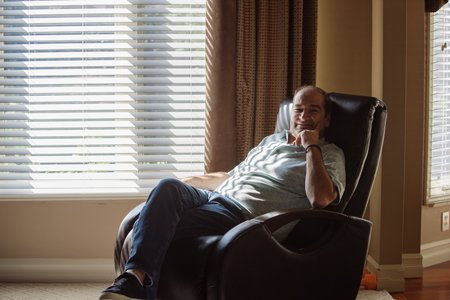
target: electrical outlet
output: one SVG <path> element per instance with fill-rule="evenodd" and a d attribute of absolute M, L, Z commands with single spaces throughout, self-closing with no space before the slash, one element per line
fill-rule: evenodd
<path fill-rule="evenodd" d="M 447 212 L 442 212 L 442 218 L 441 227 L 441 231 L 445 231 L 449 230 L 450 224 L 450 220 L 449 211 L 445 211 Z"/>

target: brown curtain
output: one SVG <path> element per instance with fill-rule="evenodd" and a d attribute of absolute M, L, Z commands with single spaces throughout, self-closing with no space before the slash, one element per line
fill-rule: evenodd
<path fill-rule="evenodd" d="M 428 13 L 432 12 L 436 12 L 444 5 L 449 1 L 447 0 L 425 0 L 425 12 L 429 12 Z"/>
<path fill-rule="evenodd" d="M 207 117 L 205 162 L 207 172 L 218 171 L 228 171 L 243 159 L 249 150 L 257 144 L 264 136 L 273 133 L 279 103 L 282 98 L 291 97 L 297 87 L 304 84 L 315 84 L 317 1 L 305 0 L 252 0 L 226 1 L 208 0 L 207 35 Z"/>

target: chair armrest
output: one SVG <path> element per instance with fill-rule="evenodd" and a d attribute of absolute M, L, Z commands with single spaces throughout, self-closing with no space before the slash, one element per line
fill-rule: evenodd
<path fill-rule="evenodd" d="M 249 299 L 333 299 L 338 294 L 344 299 L 355 299 L 358 291 L 363 272 L 370 237 L 371 225 L 369 221 L 339 213 L 324 210 L 300 209 L 291 209 L 269 213 L 241 223 L 226 233 L 218 242 L 212 256 L 207 278 L 208 300 Z M 274 231 L 296 220 L 300 220 L 286 240 L 281 243 L 274 237 Z"/>
<path fill-rule="evenodd" d="M 124 251 L 123 247 L 125 243 L 127 237 L 130 232 L 133 228 L 134 224 L 138 218 L 141 211 L 145 203 L 145 201 L 132 209 L 124 218 L 119 226 L 119 228 L 116 237 L 114 252 L 114 258 L 115 270 L 118 275 L 123 272 L 123 268 L 124 264 L 122 257 L 122 252 Z"/>
<path fill-rule="evenodd" d="M 310 209 L 286 209 L 284 210 L 280 210 L 267 213 L 258 217 L 254 218 L 254 222 L 262 222 L 267 228 L 272 233 L 283 226 L 291 222 L 302 219 L 317 219 L 340 220 L 344 220 L 348 218 L 355 218 L 341 213 L 326 210 Z"/>

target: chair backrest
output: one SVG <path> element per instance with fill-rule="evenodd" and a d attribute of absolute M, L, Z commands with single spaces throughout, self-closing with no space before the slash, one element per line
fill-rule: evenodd
<path fill-rule="evenodd" d="M 366 208 L 373 184 L 384 139 L 387 112 L 385 103 L 382 101 L 373 97 L 352 95 L 336 93 L 330 93 L 328 95 L 332 103 L 331 125 L 326 132 L 326 139 L 340 147 L 344 151 L 346 162 L 346 188 L 341 200 L 338 205 L 328 207 L 327 209 L 344 213 L 351 216 L 362 217 Z M 289 128 L 289 122 L 292 103 L 292 99 L 281 101 L 276 124 L 275 133 Z"/>

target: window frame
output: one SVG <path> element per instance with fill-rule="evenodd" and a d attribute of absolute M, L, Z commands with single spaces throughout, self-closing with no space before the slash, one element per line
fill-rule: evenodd
<path fill-rule="evenodd" d="M 425 60 L 426 64 L 425 87 L 425 95 L 426 99 L 425 108 L 425 135 L 424 139 L 425 143 L 424 151 L 425 149 L 424 162 L 425 167 L 424 186 L 424 204 L 430 206 L 442 205 L 450 203 L 450 193 L 443 195 L 436 196 L 430 195 L 431 167 L 431 135 L 432 105 L 433 97 L 432 93 L 433 83 L 433 61 L 432 57 L 433 53 L 433 46 L 432 42 L 433 36 L 433 30 L 432 25 L 433 13 L 428 13 L 425 20 L 426 30 L 426 42 L 425 53 L 426 57 Z"/>

